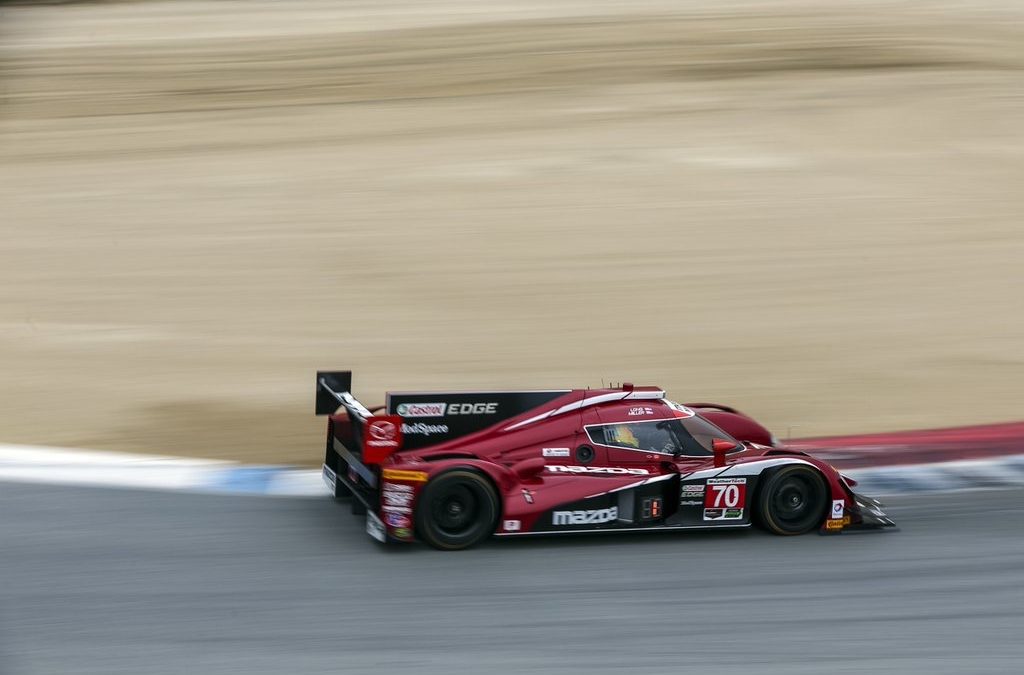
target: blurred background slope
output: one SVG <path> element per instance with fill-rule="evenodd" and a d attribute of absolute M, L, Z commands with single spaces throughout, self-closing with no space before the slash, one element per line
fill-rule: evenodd
<path fill-rule="evenodd" d="M 314 1 L 201 1 L 0 7 L 0 423 L 0 440 L 316 464 L 323 428 L 311 417 L 314 368 L 353 368 L 357 396 L 371 404 L 387 389 L 587 386 L 611 379 L 662 385 L 678 400 L 722 400 L 757 416 L 783 437 L 1020 419 L 1024 371 L 1024 6 L 1016 2 L 694 2 Z"/>

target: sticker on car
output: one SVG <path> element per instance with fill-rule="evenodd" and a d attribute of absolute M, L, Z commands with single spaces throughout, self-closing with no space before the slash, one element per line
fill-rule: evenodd
<path fill-rule="evenodd" d="M 743 508 L 746 504 L 746 478 L 713 478 L 707 480 L 707 489 L 705 495 L 705 507 L 711 509 L 730 508 Z"/>

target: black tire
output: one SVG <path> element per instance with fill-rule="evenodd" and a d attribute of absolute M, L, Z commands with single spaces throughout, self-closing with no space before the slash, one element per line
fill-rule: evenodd
<path fill-rule="evenodd" d="M 492 534 L 495 530 L 500 508 L 498 497 L 490 481 L 478 473 L 468 470 L 455 470 L 440 475 L 429 482 L 419 497 L 416 508 L 416 527 L 419 537 L 432 547 L 443 550 L 459 550 L 475 545 Z"/>
<path fill-rule="evenodd" d="M 760 523 L 769 531 L 775 534 L 786 536 L 800 535 L 820 527 L 826 515 L 828 505 L 826 484 L 820 473 L 810 467 L 802 466 L 786 466 L 770 475 L 758 491 L 757 506 L 757 513 Z"/>

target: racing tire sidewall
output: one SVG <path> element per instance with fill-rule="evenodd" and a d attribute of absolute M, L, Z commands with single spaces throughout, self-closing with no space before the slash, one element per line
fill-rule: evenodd
<path fill-rule="evenodd" d="M 757 506 L 758 521 L 769 531 L 777 535 L 792 536 L 804 534 L 820 527 L 827 515 L 828 501 L 828 491 L 826 483 L 820 472 L 808 466 L 787 466 L 775 472 L 768 478 L 759 491 Z M 799 518 L 786 518 L 779 512 L 778 501 L 780 491 L 785 489 L 803 491 L 803 498 L 809 502 Z"/>
<path fill-rule="evenodd" d="M 499 499 L 490 481 L 479 473 L 471 470 L 453 470 L 433 478 L 424 488 L 417 501 L 415 519 L 417 532 L 421 540 L 435 548 L 443 550 L 458 550 L 474 546 L 494 533 L 500 511 Z M 473 509 L 464 527 L 447 529 L 438 521 L 437 512 L 452 502 L 469 502 L 462 507 Z"/>

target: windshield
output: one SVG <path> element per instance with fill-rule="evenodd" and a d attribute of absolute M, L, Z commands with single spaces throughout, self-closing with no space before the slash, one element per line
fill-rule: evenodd
<path fill-rule="evenodd" d="M 680 454 L 698 456 L 713 455 L 712 444 L 715 438 L 734 442 L 734 447 L 730 452 L 741 449 L 742 445 L 723 430 L 704 418 L 694 415 L 694 416 L 678 420 L 691 440 L 688 444 L 684 438 L 683 445 L 684 451 Z"/>
<path fill-rule="evenodd" d="M 586 430 L 591 440 L 594 444 L 661 454 L 691 456 L 713 456 L 712 444 L 714 439 L 730 440 L 735 443 L 735 451 L 743 447 L 725 432 L 710 422 L 694 414 L 690 417 L 627 423 L 588 426 Z"/>

